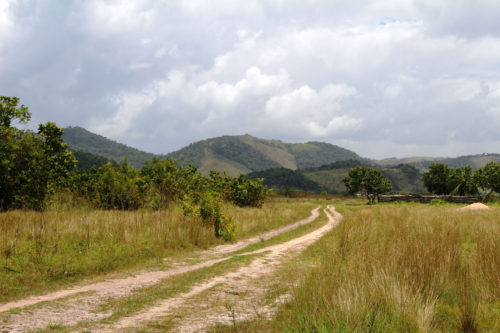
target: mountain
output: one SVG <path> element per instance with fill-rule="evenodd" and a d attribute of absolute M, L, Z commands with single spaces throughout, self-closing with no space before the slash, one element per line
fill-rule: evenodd
<path fill-rule="evenodd" d="M 165 156 L 148 153 L 139 150 L 106 138 L 106 137 L 93 133 L 81 127 L 68 127 L 64 129 L 64 133 L 62 137 L 72 151 L 81 153 L 92 153 L 90 154 L 101 156 L 119 163 L 126 157 L 128 160 L 129 164 L 137 168 L 142 167 L 145 162 L 155 157 L 161 158 L 165 158 Z"/>
<path fill-rule="evenodd" d="M 361 165 L 375 166 L 373 164 L 362 162 L 358 160 L 347 160 L 333 163 L 319 167 L 302 170 L 292 170 L 280 168 L 249 173 L 246 177 L 253 178 L 264 178 L 264 184 L 277 190 L 281 190 L 290 189 L 315 192 L 324 191 L 331 193 L 345 193 L 347 190 L 344 185 L 342 179 L 348 174 L 349 169 Z M 394 192 L 420 193 L 425 192 L 425 188 L 421 179 L 421 175 L 419 170 L 413 166 L 405 164 L 388 167 L 378 167 L 386 177 L 390 179 L 392 183 Z"/>
<path fill-rule="evenodd" d="M 420 157 L 398 158 L 390 158 L 377 161 L 375 162 L 381 166 L 393 166 L 401 164 L 407 164 L 415 167 L 422 171 L 427 169 L 431 163 L 442 163 L 452 167 L 462 167 L 470 165 L 475 169 L 481 168 L 482 167 L 489 162 L 500 162 L 500 154 L 485 154 L 469 155 L 461 156 L 453 158 L 435 157 Z"/>
<path fill-rule="evenodd" d="M 183 165 L 194 164 L 204 175 L 215 168 L 220 171 L 224 170 L 232 175 L 244 174 L 271 169 L 271 171 L 256 174 L 252 176 L 268 178 L 266 181 L 273 187 L 287 187 L 313 191 L 324 190 L 332 192 L 343 192 L 345 189 L 341 181 L 351 167 L 357 163 L 379 167 L 386 176 L 392 180 L 394 190 L 404 192 L 420 192 L 424 189 L 418 172 L 425 171 L 432 162 L 444 163 L 452 167 L 471 165 L 476 169 L 491 161 L 500 162 L 500 154 L 490 154 L 470 155 L 453 158 L 427 157 L 413 157 L 401 159 L 393 158 L 376 161 L 362 158 L 352 151 L 331 144 L 318 142 L 298 143 L 287 143 L 277 140 L 269 140 L 257 138 L 250 135 L 234 136 L 225 136 L 199 141 L 167 155 L 158 155 L 141 151 L 90 132 L 80 127 L 69 127 L 64 130 L 63 138 L 77 156 L 80 167 L 98 166 L 109 160 L 119 162 L 126 157 L 132 166 L 140 169 L 146 161 L 156 158 L 174 157 Z"/>
<path fill-rule="evenodd" d="M 273 169 L 249 173 L 246 177 L 253 178 L 264 178 L 264 184 L 277 190 L 281 190 L 290 189 L 315 192 L 324 191 L 331 193 L 344 193 L 347 191 L 342 180 L 349 172 L 349 169 L 362 165 L 374 166 L 381 170 L 384 175 L 392 181 L 392 190 L 396 192 L 419 193 L 425 192 L 425 188 L 421 179 L 421 175 L 419 170 L 413 166 L 406 164 L 388 167 L 378 167 L 372 164 L 359 161 L 360 160 L 347 160 L 333 163 L 316 168 L 311 168 L 303 170 Z"/>
<path fill-rule="evenodd" d="M 78 162 L 77 164 L 77 168 L 80 169 L 88 169 L 92 167 L 96 167 L 97 168 L 109 162 L 116 165 L 116 161 L 108 159 L 108 158 L 80 150 L 76 151 L 73 151 L 74 155 Z"/>
<path fill-rule="evenodd" d="M 141 151 L 98 135 L 80 127 L 66 127 L 64 131 L 63 138 L 71 150 L 80 154 L 89 153 L 103 157 L 118 162 L 127 157 L 130 164 L 137 168 L 142 167 L 145 162 L 154 158 L 160 158 L 173 157 L 184 165 L 194 164 L 204 175 L 215 168 L 220 171 L 224 170 L 232 175 L 245 174 L 249 172 L 281 167 L 293 170 L 318 166 L 328 163 L 349 159 L 362 159 L 356 153 L 331 144 L 318 142 L 298 143 L 287 143 L 277 140 L 269 140 L 257 138 L 249 135 L 235 136 L 225 136 L 199 141 L 172 153 L 165 155 L 158 155 Z"/>
<path fill-rule="evenodd" d="M 257 138 L 250 135 L 225 136 L 199 141 L 166 156 L 175 158 L 182 164 L 194 164 L 202 173 L 207 174 L 211 169 L 224 170 L 233 175 L 241 173 L 246 174 L 250 172 L 264 170 L 272 168 L 283 168 L 294 170 L 320 166 L 329 163 L 350 159 L 362 160 L 356 153 L 331 144 L 318 142 L 298 143 L 287 143 L 277 140 L 269 140 Z"/>

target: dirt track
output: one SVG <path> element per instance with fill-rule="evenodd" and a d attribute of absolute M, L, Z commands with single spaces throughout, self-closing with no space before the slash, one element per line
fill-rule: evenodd
<path fill-rule="evenodd" d="M 254 282 L 273 272 L 280 264 L 283 259 L 299 252 L 316 241 L 335 226 L 340 220 L 341 216 L 332 207 L 327 210 L 328 223 L 312 232 L 289 241 L 244 254 L 262 254 L 248 265 L 237 270 L 214 278 L 193 286 L 189 292 L 172 297 L 160 302 L 152 307 L 130 317 L 122 318 L 111 326 L 98 325 L 88 328 L 93 332 L 115 332 L 167 316 L 179 316 L 186 319 L 174 324 L 176 331 L 188 332 L 199 331 L 218 322 L 227 323 L 228 320 L 241 320 L 253 316 L 273 312 L 266 306 L 256 306 L 265 289 Z M 97 305 L 111 298 L 117 298 L 129 295 L 136 289 L 152 285 L 168 277 L 211 266 L 229 258 L 222 255 L 240 250 L 247 246 L 273 237 L 313 221 L 319 216 L 319 207 L 312 211 L 311 217 L 298 222 L 234 244 L 220 246 L 208 251 L 204 251 L 200 256 L 206 259 L 200 263 L 192 265 L 185 264 L 169 270 L 142 273 L 135 276 L 90 284 L 0 305 L 0 312 L 33 305 L 43 301 L 53 301 L 48 304 L 14 314 L 8 313 L 0 314 L 0 332 L 20 332 L 42 328 L 54 323 L 70 326 L 82 321 L 94 322 L 112 315 L 108 313 L 95 313 Z M 211 294 L 201 301 L 198 295 Z M 217 300 L 219 304 L 210 304 L 208 300 Z M 228 311 L 232 314 L 228 318 Z"/>

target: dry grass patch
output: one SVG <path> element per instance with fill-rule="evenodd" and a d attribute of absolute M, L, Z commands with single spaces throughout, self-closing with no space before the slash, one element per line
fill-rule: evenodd
<path fill-rule="evenodd" d="M 131 211 L 75 210 L 39 212 L 25 211 L 13 211 L 0 213 L 0 302 L 20 296 L 53 288 L 58 284 L 62 284 L 86 277 L 132 267 L 140 268 L 163 265 L 161 258 L 183 254 L 198 249 L 205 249 L 216 244 L 220 244 L 221 240 L 215 238 L 213 227 L 204 225 L 201 220 L 185 217 L 178 207 L 172 206 L 169 210 L 153 211 L 147 210 Z M 305 200 L 299 203 L 287 199 L 271 198 L 262 209 L 248 208 L 240 208 L 229 205 L 224 206 L 225 213 L 234 218 L 239 228 L 238 238 L 250 236 L 278 226 L 293 222 L 309 215 L 311 210 L 317 203 Z"/>
<path fill-rule="evenodd" d="M 299 286 L 291 289 L 291 300 L 280 309 L 273 325 L 266 324 L 261 328 L 272 331 L 319 332 L 346 331 L 370 332 L 384 332 L 388 331 L 409 332 L 429 331 L 500 332 L 500 230 L 500 214 L 499 210 L 483 211 L 457 211 L 455 206 L 438 207 L 414 205 L 380 205 L 376 207 L 337 205 L 338 210 L 345 216 L 342 223 L 332 232 L 311 248 L 305 255 L 313 251 L 318 257 L 319 265 L 303 277 L 297 276 Z"/>

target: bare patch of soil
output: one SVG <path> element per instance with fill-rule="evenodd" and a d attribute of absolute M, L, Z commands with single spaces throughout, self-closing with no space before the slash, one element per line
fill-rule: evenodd
<path fill-rule="evenodd" d="M 482 203 L 474 203 L 469 205 L 458 209 L 460 211 L 478 210 L 491 210 L 492 208 Z"/>

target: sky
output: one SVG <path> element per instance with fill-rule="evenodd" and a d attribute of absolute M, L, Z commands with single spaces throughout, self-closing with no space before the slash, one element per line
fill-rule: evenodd
<path fill-rule="evenodd" d="M 259 137 L 294 142 L 318 141 L 332 143 L 352 150 L 365 157 L 376 158 L 419 156 L 453 156 L 482 153 L 500 153 L 500 1 L 494 0 L 379 0 L 324 0 L 182 0 L 72 1 L 0 0 L 0 95 L 19 97 L 32 113 L 31 126 L 53 120 L 61 127 L 80 126 L 119 142 L 150 152 L 166 154 L 196 141 L 218 136 L 249 134 Z"/>

